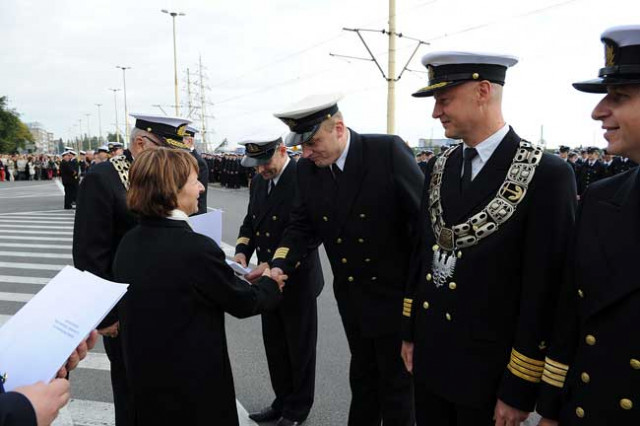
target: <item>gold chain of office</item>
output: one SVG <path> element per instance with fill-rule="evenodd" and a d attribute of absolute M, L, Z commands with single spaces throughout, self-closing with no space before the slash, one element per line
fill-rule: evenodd
<path fill-rule="evenodd" d="M 519 203 L 524 199 L 529 185 L 532 180 L 543 153 L 543 149 L 533 145 L 525 140 L 521 140 L 505 179 L 495 197 L 478 213 L 463 223 L 447 228 L 443 219 L 443 210 L 441 202 L 441 189 L 442 179 L 446 163 L 449 157 L 461 144 L 450 148 L 436 160 L 430 182 L 429 193 L 429 210 L 432 227 L 438 246 L 444 250 L 451 251 L 476 245 L 479 241 L 493 233 L 514 214 Z"/>
<path fill-rule="evenodd" d="M 432 262 L 433 280 L 436 287 L 441 287 L 454 275 L 457 259 L 461 256 L 461 252 L 455 253 L 456 250 L 473 246 L 493 233 L 515 213 L 517 207 L 524 198 L 529 185 L 532 180 L 543 153 L 542 149 L 522 139 L 505 178 L 496 195 L 480 212 L 472 216 L 467 221 L 447 228 L 443 218 L 443 210 L 441 202 L 441 185 L 446 163 L 449 157 L 460 145 L 450 148 L 436 160 L 429 185 L 429 211 L 433 232 L 437 243 L 433 248 L 434 253 Z"/>
<path fill-rule="evenodd" d="M 110 158 L 109 160 L 114 167 L 119 176 L 120 179 L 127 192 L 129 188 L 129 171 L 131 164 L 127 159 L 125 155 L 121 155 L 114 157 Z"/>

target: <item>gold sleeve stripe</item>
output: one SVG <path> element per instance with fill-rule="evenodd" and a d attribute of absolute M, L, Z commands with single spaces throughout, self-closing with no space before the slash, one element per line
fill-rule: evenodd
<path fill-rule="evenodd" d="M 514 348 L 512 348 L 512 354 L 511 352 L 512 357 L 515 357 L 527 363 L 537 366 L 543 367 L 545 363 L 543 360 L 538 360 L 531 358 L 528 357 L 520 353 Z"/>
<path fill-rule="evenodd" d="M 542 381 L 543 381 L 548 384 L 555 387 L 562 388 L 564 385 L 564 381 L 557 381 L 550 378 L 545 375 L 542 376 Z"/>
<path fill-rule="evenodd" d="M 413 301 L 412 299 L 404 298 L 404 303 L 407 304 L 411 305 Z"/>
<path fill-rule="evenodd" d="M 569 368 L 569 366 L 558 362 L 549 358 L 550 357 L 545 357 L 545 360 L 546 364 L 550 365 L 558 369 L 561 369 L 567 371 Z"/>
<path fill-rule="evenodd" d="M 403 316 L 410 318 L 411 316 L 411 312 L 412 311 L 404 309 L 406 310 L 403 310 Z"/>
<path fill-rule="evenodd" d="M 511 363 L 514 363 L 528 370 L 529 370 L 533 373 L 542 373 L 545 367 L 533 366 L 530 364 L 524 362 L 514 357 L 514 358 L 511 359 Z"/>
<path fill-rule="evenodd" d="M 273 257 L 273 260 L 280 259 L 286 259 L 287 256 L 290 248 L 282 247 L 276 250 Z"/>
<path fill-rule="evenodd" d="M 535 378 L 539 380 L 543 373 L 542 371 L 539 372 L 533 371 L 527 368 L 522 367 L 513 362 L 512 362 L 508 365 L 510 366 L 512 370 L 516 370 L 533 378 Z"/>
<path fill-rule="evenodd" d="M 547 376 L 547 377 L 560 382 L 564 382 L 566 376 L 552 373 L 547 370 L 543 373 L 543 376 Z"/>
<path fill-rule="evenodd" d="M 245 237 L 241 237 L 237 239 L 236 245 L 242 244 L 247 245 L 249 244 L 250 240 L 249 238 Z"/>
<path fill-rule="evenodd" d="M 510 372 L 516 376 L 524 380 L 534 383 L 539 383 L 541 379 L 539 377 L 535 377 L 522 373 L 519 371 L 511 367 L 511 365 L 506 366 Z"/>
<path fill-rule="evenodd" d="M 566 376 L 568 370 L 559 369 L 554 367 L 549 364 L 546 364 L 544 368 L 545 370 L 551 373 L 556 374 L 563 376 Z"/>

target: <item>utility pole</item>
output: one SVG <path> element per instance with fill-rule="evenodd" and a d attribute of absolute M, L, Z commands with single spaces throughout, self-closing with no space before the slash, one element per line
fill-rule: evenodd
<path fill-rule="evenodd" d="M 89 146 L 85 149 L 91 149 L 90 125 L 90 121 L 89 118 L 91 114 L 87 113 L 85 115 L 87 118 L 87 138 Z"/>
<path fill-rule="evenodd" d="M 344 31 L 355 32 L 363 43 L 369 55 L 369 58 L 356 57 L 330 53 L 330 56 L 369 61 L 373 61 L 387 82 L 387 134 L 395 134 L 395 83 L 399 81 L 411 61 L 417 52 L 421 45 L 430 45 L 427 42 L 406 36 L 396 31 L 396 14 L 395 12 L 396 0 L 389 0 L 389 29 L 377 30 L 350 28 L 343 28 Z M 388 49 L 388 68 L 387 73 L 385 73 L 361 34 L 363 32 L 379 32 L 389 36 Z M 396 77 L 396 37 L 408 39 L 417 42 L 417 45 L 400 73 Z"/>
<path fill-rule="evenodd" d="M 116 142 L 120 142 L 119 135 L 118 121 L 117 100 L 116 92 L 122 90 L 120 89 L 107 89 L 113 91 L 114 95 L 114 99 L 115 117 L 115 126 L 116 138 Z"/>
<path fill-rule="evenodd" d="M 125 146 L 128 146 L 129 140 L 129 118 L 127 102 L 126 80 L 126 76 L 125 74 L 127 69 L 131 69 L 131 67 L 120 66 L 116 66 L 116 68 L 122 69 L 123 73 L 123 86 L 124 90 L 125 122 L 125 141 L 124 139 Z"/>
<path fill-rule="evenodd" d="M 395 66 L 396 46 L 396 25 L 395 0 L 389 0 L 389 27 L 388 58 L 388 76 L 396 76 Z M 387 134 L 395 134 L 395 79 L 392 77 L 387 79 L 388 86 L 387 97 Z"/>
<path fill-rule="evenodd" d="M 99 130 L 99 135 L 98 145 L 99 147 L 102 142 L 102 138 L 101 119 L 101 114 L 100 107 L 103 105 L 101 104 L 95 104 L 98 108 L 98 112 Z"/>

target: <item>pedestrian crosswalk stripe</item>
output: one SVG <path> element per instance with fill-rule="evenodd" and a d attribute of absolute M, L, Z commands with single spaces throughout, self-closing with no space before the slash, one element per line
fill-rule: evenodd
<path fill-rule="evenodd" d="M 67 406 L 63 408 L 60 412 L 58 419 L 52 423 L 52 426 L 105 426 L 114 425 L 115 411 L 113 403 L 85 400 L 71 399 Z"/>
<path fill-rule="evenodd" d="M 17 257 L 37 258 L 60 259 L 65 259 L 72 260 L 72 255 L 65 253 L 52 253 L 30 252 L 20 252 L 4 251 L 0 251 L 0 256 Z"/>
<path fill-rule="evenodd" d="M 22 212 L 17 212 L 3 213 L 0 215 L 23 215 L 27 214 L 32 215 L 48 215 L 69 216 L 73 216 L 76 212 L 72 211 L 61 209 L 55 210 L 34 211 Z"/>
<path fill-rule="evenodd" d="M 56 271 L 60 271 L 65 265 L 44 264 L 34 263 L 7 262 L 0 262 L 0 268 L 25 269 L 47 270 Z"/>
<path fill-rule="evenodd" d="M 0 248 L 21 248 L 44 249 L 52 249 L 71 250 L 73 246 L 69 245 L 65 245 L 43 244 L 36 244 L 14 243 L 9 243 L 0 241 Z"/>
<path fill-rule="evenodd" d="M 12 293 L 0 292 L 0 301 L 19 302 L 27 303 L 34 295 L 33 294 L 17 293 Z"/>
<path fill-rule="evenodd" d="M 93 352 L 88 352 L 86 358 L 79 364 L 78 368 L 87 369 L 92 369 L 106 371 L 110 371 L 110 361 L 105 353 Z"/>
<path fill-rule="evenodd" d="M 24 284 L 45 285 L 52 279 L 50 278 L 30 277 L 20 276 L 0 275 L 0 283 L 9 283 Z"/>
<path fill-rule="evenodd" d="M 23 240 L 46 241 L 55 241 L 68 242 L 72 242 L 72 238 L 56 237 L 51 237 L 29 236 L 8 236 L 3 232 L 2 236 L 4 240 Z"/>
<path fill-rule="evenodd" d="M 26 218 L 22 218 L 17 220 L 12 218 L 0 217 L 0 223 L 19 224 L 34 224 L 38 225 L 43 224 L 54 224 L 69 225 L 74 223 L 74 219 L 55 219 L 51 220 L 42 218 L 31 218 L 33 219 Z"/>
<path fill-rule="evenodd" d="M 8 228 L 31 229 L 48 229 L 69 230 L 73 230 L 73 226 L 52 226 L 32 224 L 33 225 L 26 225 L 18 224 L 20 225 L 12 224 L 8 224 L 0 223 L 0 228 Z"/>
<path fill-rule="evenodd" d="M 15 234 L 13 233 L 22 234 L 35 234 L 58 235 L 70 235 L 73 233 L 69 231 L 46 231 L 26 230 L 6 230 L 1 232 L 5 238 L 8 234 Z"/>

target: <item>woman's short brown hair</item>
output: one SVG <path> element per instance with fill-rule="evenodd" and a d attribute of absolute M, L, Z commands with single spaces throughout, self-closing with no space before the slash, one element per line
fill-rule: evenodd
<path fill-rule="evenodd" d="M 197 160 L 188 152 L 174 149 L 160 147 L 147 149 L 138 155 L 130 169 L 129 178 L 130 186 L 127 196 L 127 203 L 130 210 L 143 217 L 167 217 L 171 211 L 177 208 L 177 194 L 185 185 L 192 171 L 198 172 Z"/>

